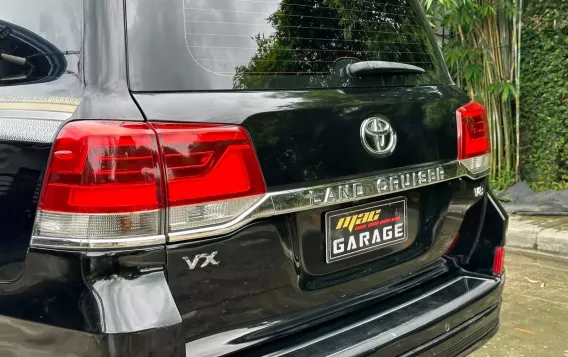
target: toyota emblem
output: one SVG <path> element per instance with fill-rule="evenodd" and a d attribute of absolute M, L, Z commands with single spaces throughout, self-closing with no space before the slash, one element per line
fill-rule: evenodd
<path fill-rule="evenodd" d="M 366 151 L 375 156 L 382 157 L 390 156 L 396 147 L 397 139 L 396 134 L 389 123 L 385 119 L 378 117 L 374 117 L 364 120 L 361 126 L 361 132 L 360 132 L 362 144 Z"/>

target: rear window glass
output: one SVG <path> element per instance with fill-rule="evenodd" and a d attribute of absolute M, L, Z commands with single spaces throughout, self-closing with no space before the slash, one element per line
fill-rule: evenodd
<path fill-rule="evenodd" d="M 373 86 L 411 84 L 439 84 L 443 78 L 429 30 L 413 0 L 167 0 L 160 3 L 168 6 L 157 6 L 146 0 L 131 0 L 128 9 L 129 56 L 131 83 L 135 90 L 214 90 L 237 89 L 289 89 Z M 371 60 L 390 61 L 414 65 L 426 69 L 424 74 L 376 76 L 359 79 L 342 78 L 338 72 L 346 63 Z M 148 24 L 165 24 L 165 28 Z"/>

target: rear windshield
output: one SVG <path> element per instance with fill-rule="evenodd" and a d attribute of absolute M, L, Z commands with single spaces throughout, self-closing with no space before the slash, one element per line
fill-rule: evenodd
<path fill-rule="evenodd" d="M 161 1 L 129 0 L 127 4 L 128 22 L 129 70 L 132 90 L 145 91 L 176 90 L 219 90 L 294 89 L 426 84 L 439 84 L 445 81 L 443 69 L 429 30 L 414 0 L 165 0 Z M 378 60 L 410 64 L 425 69 L 425 74 L 382 75 L 353 79 L 341 75 L 341 68 L 352 62 Z"/>

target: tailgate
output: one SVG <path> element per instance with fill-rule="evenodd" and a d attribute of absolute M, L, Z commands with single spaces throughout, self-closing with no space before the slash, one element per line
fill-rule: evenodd
<path fill-rule="evenodd" d="M 260 321 L 271 324 L 286 318 L 315 319 L 318 309 L 332 303 L 341 304 L 382 285 L 418 276 L 420 270 L 440 269 L 432 266 L 445 253 L 459 229 L 465 213 L 479 199 L 472 194 L 480 182 L 459 179 L 463 174 L 458 163 L 455 110 L 468 99 L 447 87 L 416 87 L 401 102 L 400 88 L 352 93 L 325 91 L 334 100 L 314 101 L 310 92 L 269 93 L 203 93 L 133 94 L 146 116 L 155 120 L 179 120 L 222 121 L 220 111 L 231 114 L 232 122 L 246 127 L 253 141 L 268 189 L 261 202 L 230 223 L 213 227 L 210 232 L 186 231 L 171 233 L 168 251 L 168 280 L 175 300 L 184 318 L 184 331 L 188 339 Z M 361 127 L 367 118 L 378 117 L 387 118 L 398 138 L 393 155 L 378 159 L 366 151 L 362 144 Z M 344 230 L 344 242 L 336 243 L 335 250 L 355 253 L 335 259 L 328 253 L 335 247 L 329 232 L 339 226 L 339 220 L 380 209 L 383 215 L 362 223 L 370 225 L 360 232 L 353 231 L 355 246 L 349 241 L 350 233 Z M 370 226 L 397 217 L 404 221 L 404 240 L 385 242 L 384 226 Z M 369 233 L 369 247 L 362 246 L 360 233 Z M 382 237 L 373 244 L 373 234 L 378 228 Z M 389 228 L 395 237 L 396 224 Z M 388 206 L 398 201 L 400 206 Z"/>
<path fill-rule="evenodd" d="M 242 124 L 248 129 L 256 148 L 266 182 L 269 187 L 296 185 L 315 180 L 337 181 L 344 178 L 370 175 L 376 172 L 393 170 L 426 163 L 449 161 L 457 159 L 457 135 L 455 112 L 465 99 L 448 88 L 438 87 L 415 87 L 411 88 L 394 88 L 372 91 L 355 90 L 349 91 L 311 92 L 300 94 L 291 94 L 273 111 L 261 112 L 246 118 Z M 379 125 L 389 126 L 391 133 L 375 136 L 371 135 L 373 122 L 368 122 L 364 128 L 363 123 L 367 119 L 379 121 Z M 366 148 L 370 144 L 377 151 L 384 149 L 384 155 L 371 152 Z M 388 143 L 394 143 L 393 152 L 388 152 Z M 381 145 L 374 142 L 378 137 L 385 142 Z M 380 129 L 374 129 L 380 134 Z M 360 134 L 365 129 L 365 135 Z"/>
<path fill-rule="evenodd" d="M 175 122 L 190 130 L 193 123 L 222 125 L 237 125 L 246 129 L 253 144 L 267 191 L 239 201 L 214 200 L 207 204 L 169 209 L 168 282 L 183 319 L 185 339 L 190 340 L 214 334 L 215 343 L 206 346 L 244 345 L 301 329 L 353 308 L 377 289 L 400 291 L 410 281 L 427 280 L 448 270 L 441 258 L 458 232 L 466 211 L 478 200 L 473 191 L 483 183 L 460 179 L 469 175 L 459 163 L 456 110 L 470 100 L 454 88 L 418 4 L 414 0 L 336 1 L 326 0 L 265 2 L 246 0 L 233 2 L 196 0 L 152 2 L 127 0 L 129 75 L 131 92 L 149 122 Z M 391 74 L 357 78 L 342 78 L 342 65 L 359 61 L 388 61 L 421 66 L 423 74 Z M 242 172 L 236 169 L 217 176 L 213 185 L 220 191 L 242 181 Z M 189 162 L 194 146 L 170 146 L 171 155 L 186 156 Z M 215 221 L 207 227 L 189 228 L 204 217 Z M 209 153 L 195 149 L 193 166 L 197 156 L 208 164 Z M 173 230 L 173 217 L 186 228 Z M 177 171 L 168 171 L 168 178 L 175 179 Z M 161 23 L 160 31 L 147 23 Z M 232 211 L 230 220 L 218 220 Z M 228 351 L 221 347 L 213 355 Z"/>

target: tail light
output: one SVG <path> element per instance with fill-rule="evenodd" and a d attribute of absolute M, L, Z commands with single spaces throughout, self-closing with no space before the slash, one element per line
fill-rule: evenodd
<path fill-rule="evenodd" d="M 65 125 L 56 138 L 39 203 L 32 245 L 73 248 L 101 248 L 138 246 L 165 242 L 165 222 L 169 222 L 168 231 L 204 227 L 229 221 L 254 205 L 267 191 L 256 155 L 246 131 L 239 126 L 154 123 L 141 123 L 110 121 L 76 121 Z"/>
<path fill-rule="evenodd" d="M 218 125 L 179 124 L 154 124 L 163 149 L 164 163 L 167 180 L 169 215 L 169 231 L 173 232 L 185 229 L 193 229 L 225 222 L 241 214 L 266 193 L 266 188 L 256 155 L 246 131 L 242 127 Z"/>
<path fill-rule="evenodd" d="M 493 269 L 493 274 L 497 276 L 501 275 L 503 273 L 504 269 L 504 264 L 505 248 L 503 247 L 497 247 L 495 250 L 494 254 Z"/>
<path fill-rule="evenodd" d="M 489 168 L 489 162 L 491 149 L 490 140 L 490 130 L 486 111 L 483 105 L 472 101 L 468 104 L 462 107 L 457 110 L 458 150 L 458 159 L 470 172 L 475 173 L 483 172 Z"/>

